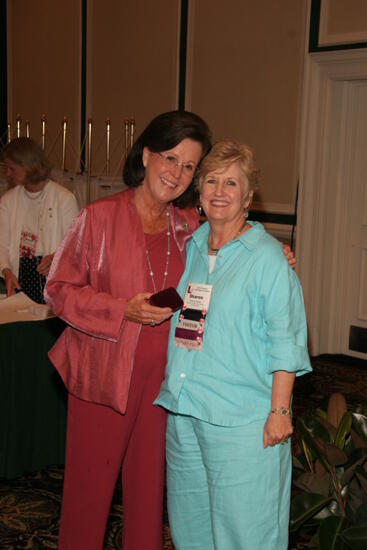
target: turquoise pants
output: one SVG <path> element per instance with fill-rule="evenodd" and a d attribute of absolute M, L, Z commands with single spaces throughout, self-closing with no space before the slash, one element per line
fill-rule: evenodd
<path fill-rule="evenodd" d="M 166 439 L 168 509 L 171 533 L 176 550 L 286 550 L 288 546 L 288 531 L 291 473 L 291 462 L 290 443 L 263 449 L 262 440 L 264 421 L 252 423 L 244 426 L 228 427 L 214 425 L 188 416 L 169 414 Z"/>

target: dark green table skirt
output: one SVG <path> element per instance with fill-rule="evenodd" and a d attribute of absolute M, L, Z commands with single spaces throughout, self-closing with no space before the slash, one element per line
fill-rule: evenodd
<path fill-rule="evenodd" d="M 47 353 L 61 333 L 65 325 L 57 317 L 43 321 L 5 324 L 0 325 L 0 477 L 13 478 L 27 471 L 39 470 L 49 464 L 64 464 L 67 400 L 67 393 L 58 374 L 48 359 Z"/>

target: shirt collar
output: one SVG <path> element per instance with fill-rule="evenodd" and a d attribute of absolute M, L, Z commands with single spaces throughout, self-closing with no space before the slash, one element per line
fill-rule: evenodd
<path fill-rule="evenodd" d="M 260 240 L 264 236 L 265 230 L 261 223 L 254 221 L 247 222 L 251 225 L 251 229 L 249 229 L 243 233 L 236 239 L 244 245 L 247 249 L 251 251 L 256 249 Z M 192 238 L 196 245 L 204 254 L 208 254 L 208 245 L 207 247 L 209 233 L 210 229 L 209 222 L 205 222 L 193 233 Z"/>

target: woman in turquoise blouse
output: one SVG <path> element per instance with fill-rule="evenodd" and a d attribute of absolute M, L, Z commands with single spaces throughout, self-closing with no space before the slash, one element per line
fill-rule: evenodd
<path fill-rule="evenodd" d="M 168 506 L 172 537 L 177 550 L 203 549 L 286 550 L 288 546 L 288 530 L 291 472 L 290 436 L 293 432 L 290 409 L 294 378 L 311 370 L 307 349 L 306 321 L 301 287 L 296 275 L 289 267 L 279 243 L 265 231 L 261 224 L 247 221 L 247 214 L 257 183 L 257 172 L 251 148 L 231 141 L 224 141 L 216 144 L 202 163 L 199 178 L 200 201 L 208 219 L 194 234 L 188 246 L 186 268 L 177 289 L 185 301 L 182 310 L 176 313 L 172 321 L 165 379 L 155 403 L 170 411 L 166 439 Z"/>

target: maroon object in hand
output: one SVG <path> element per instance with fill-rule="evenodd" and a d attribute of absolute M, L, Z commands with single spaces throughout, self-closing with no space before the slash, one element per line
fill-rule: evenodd
<path fill-rule="evenodd" d="M 176 311 L 182 308 L 183 304 L 183 301 L 180 296 L 177 292 L 174 287 L 169 287 L 165 289 L 152 295 L 149 300 L 150 304 L 157 307 L 168 307 L 172 309 L 172 311 Z"/>

